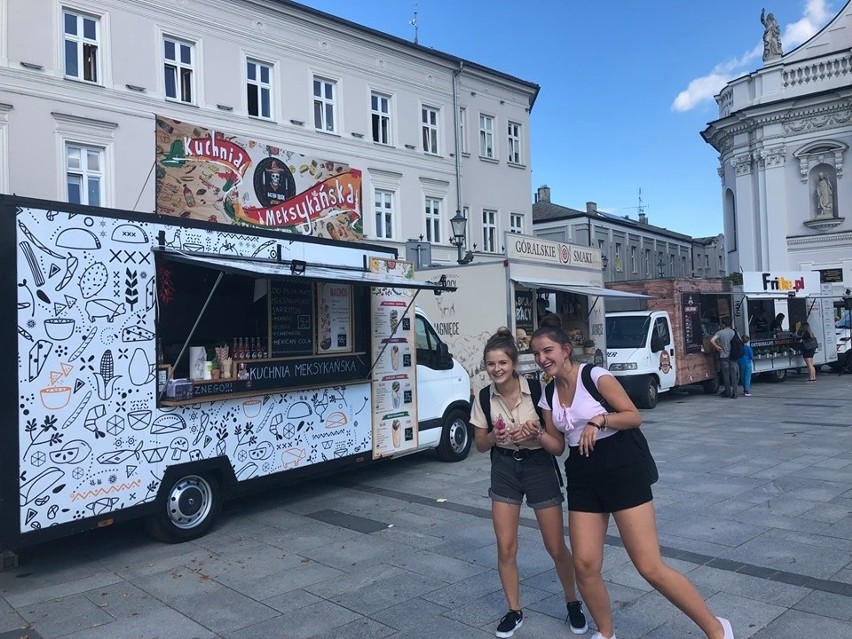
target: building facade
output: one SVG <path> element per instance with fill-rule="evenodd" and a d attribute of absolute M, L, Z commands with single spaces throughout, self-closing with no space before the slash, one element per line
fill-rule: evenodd
<path fill-rule="evenodd" d="M 649 224 L 646 214 L 640 212 L 638 220 L 613 215 L 598 211 L 596 202 L 587 202 L 585 212 L 552 203 L 549 186 L 542 186 L 537 189 L 533 210 L 534 234 L 548 240 L 578 244 L 598 248 L 603 256 L 605 282 L 678 277 L 693 277 L 692 237 Z"/>
<path fill-rule="evenodd" d="M 694 277 L 710 279 L 728 276 L 727 265 L 727 256 L 725 248 L 724 234 L 719 234 L 715 236 L 692 238 L 692 272 Z"/>
<path fill-rule="evenodd" d="M 166 178 L 161 171 L 163 158 L 177 161 L 157 146 L 175 144 L 175 122 L 187 127 L 186 139 L 237 140 L 252 150 L 252 169 L 242 167 L 187 194 L 178 184 L 174 214 L 202 218 L 229 198 L 245 207 L 270 207 L 259 194 L 263 188 L 282 189 L 281 201 L 321 182 L 327 174 L 342 168 L 360 186 L 352 235 L 405 250 L 405 241 L 413 238 L 430 245 L 432 262 L 452 262 L 456 257 L 450 220 L 460 210 L 468 219 L 465 243 L 478 251 L 499 253 L 504 230 L 532 233 L 529 115 L 540 87 L 534 83 L 283 0 L 68 0 L 0 0 L 0 191 L 41 198 L 160 213 Z M 298 226 L 298 232 L 317 234 L 317 223 Z"/>
<path fill-rule="evenodd" d="M 836 17 L 806 43 L 783 55 L 777 46 L 765 51 L 763 67 L 731 82 L 718 94 L 719 118 L 709 124 L 701 136 L 719 152 L 725 232 L 729 271 L 820 271 L 824 282 L 832 283 L 832 294 L 839 296 L 852 285 L 852 184 L 848 175 L 849 148 L 852 143 L 852 3 L 847 3 Z M 764 41 L 777 41 L 768 30 Z"/>

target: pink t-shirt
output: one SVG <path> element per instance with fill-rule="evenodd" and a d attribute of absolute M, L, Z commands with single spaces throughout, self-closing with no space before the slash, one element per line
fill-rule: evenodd
<path fill-rule="evenodd" d="M 571 406 L 566 408 L 559 400 L 559 392 L 558 387 L 554 389 L 554 405 L 553 409 L 548 403 L 546 393 L 542 393 L 539 405 L 542 409 L 552 411 L 552 420 L 556 428 L 565 434 L 567 446 L 578 446 L 580 437 L 589 420 L 606 412 L 602 405 L 591 396 L 582 384 L 581 377 L 582 367 L 586 365 L 581 363 L 577 378 L 577 386 Z M 594 367 L 591 372 L 591 378 L 597 387 L 599 377 L 606 375 L 612 376 L 608 371 L 601 367 Z M 618 431 L 608 429 L 597 434 L 598 440 L 614 435 Z"/>

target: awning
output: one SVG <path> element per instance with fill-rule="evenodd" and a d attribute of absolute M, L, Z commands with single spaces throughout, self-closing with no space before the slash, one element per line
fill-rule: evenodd
<path fill-rule="evenodd" d="M 157 251 L 166 259 L 170 261 L 208 268 L 256 279 L 260 278 L 313 281 L 335 281 L 372 286 L 396 288 L 454 291 L 456 287 L 443 285 L 440 281 L 434 282 L 410 279 L 386 273 L 375 273 L 358 269 L 337 268 L 329 266 L 304 265 L 304 272 L 298 274 L 292 270 L 289 262 L 285 263 L 274 262 L 267 260 L 247 259 L 205 254 L 189 254 L 170 251 Z"/>
<path fill-rule="evenodd" d="M 516 283 L 531 289 L 546 289 L 572 293 L 589 296 L 617 298 L 650 298 L 650 296 L 641 294 L 626 292 L 598 287 L 545 281 L 529 282 L 512 278 Z"/>

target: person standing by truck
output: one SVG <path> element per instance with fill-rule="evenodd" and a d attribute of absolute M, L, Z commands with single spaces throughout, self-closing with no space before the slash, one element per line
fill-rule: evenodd
<path fill-rule="evenodd" d="M 498 550 L 498 570 L 509 610 L 499 623 L 496 637 L 511 637 L 523 622 L 517 561 L 520 508 L 525 495 L 529 507 L 534 510 L 545 547 L 553 560 L 564 592 L 571 632 L 575 634 L 586 633 L 588 626 L 575 592 L 575 579 L 572 556 L 565 543 L 562 521 L 562 503 L 564 499 L 553 458 L 540 444 L 542 428 L 528 380 L 517 373 L 518 352 L 515 338 L 507 328 L 498 330 L 487 342 L 484 349 L 484 362 L 492 384 L 482 390 L 473 402 L 470 421 L 475 428 L 475 444 L 479 452 L 490 451 L 492 515 Z"/>
<path fill-rule="evenodd" d="M 751 396 L 750 388 L 753 367 L 754 351 L 750 344 L 750 338 L 747 334 L 742 337 L 744 351 L 738 362 L 741 382 L 743 387 L 743 393 L 746 398 Z"/>
<path fill-rule="evenodd" d="M 576 364 L 571 360 L 572 348 L 568 336 L 559 328 L 541 327 L 532 334 L 531 346 L 537 365 L 554 379 L 553 393 L 546 391 L 539 404 L 544 412 L 545 431 L 537 437 L 545 449 L 553 455 L 561 455 L 568 444 L 570 451 L 565 465 L 569 516 L 569 530 L 578 585 L 598 630 L 590 639 L 615 639 L 611 603 L 601 574 L 605 539 L 611 514 L 614 518 L 626 552 L 644 579 L 697 624 L 709 639 L 735 639 L 729 621 L 713 615 L 695 587 L 686 577 L 663 562 L 659 546 L 650 477 L 646 464 L 628 431 L 641 425 L 641 415 L 617 380 L 605 368 L 593 367 L 590 376 L 602 399 L 596 399 L 580 380 L 584 364 Z M 608 411 L 601 402 L 609 404 Z"/>
<path fill-rule="evenodd" d="M 804 322 L 801 326 L 798 335 L 802 340 L 802 355 L 808 370 L 808 382 L 816 382 L 816 371 L 813 360 L 818 346 L 818 342 L 808 322 Z"/>
<path fill-rule="evenodd" d="M 734 358 L 730 358 L 731 350 L 731 345 L 736 333 L 731 327 L 731 323 L 729 318 L 725 317 L 720 319 L 721 329 L 714 334 L 710 341 L 717 350 L 719 354 L 723 383 L 725 387 L 721 397 L 736 398 L 739 381 L 739 372 L 738 357 Z"/>

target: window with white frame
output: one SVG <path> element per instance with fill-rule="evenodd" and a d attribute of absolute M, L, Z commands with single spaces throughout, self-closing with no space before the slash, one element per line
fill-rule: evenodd
<path fill-rule="evenodd" d="M 66 143 L 65 152 L 66 194 L 68 202 L 93 206 L 101 206 L 103 201 L 104 159 L 104 149 L 99 147 L 70 143 Z"/>
<path fill-rule="evenodd" d="M 174 100 L 190 104 L 194 103 L 194 44 L 164 35 L 163 41 L 164 51 L 164 70 L 165 92 L 167 99 Z"/>
<path fill-rule="evenodd" d="M 705 268 L 709 269 L 710 265 L 710 258 L 709 254 L 705 254 Z"/>
<path fill-rule="evenodd" d="M 459 107 L 458 134 L 460 143 L 459 145 L 461 153 L 469 153 L 467 137 L 467 109 L 464 107 Z"/>
<path fill-rule="evenodd" d="M 391 97 L 377 92 L 371 92 L 371 99 L 372 137 L 374 142 L 386 145 L 392 144 L 391 131 Z"/>
<path fill-rule="evenodd" d="M 615 246 L 615 263 L 614 267 L 616 272 L 621 272 L 623 269 L 621 250 L 622 244 L 616 241 Z"/>
<path fill-rule="evenodd" d="M 681 256 L 681 273 L 685 278 L 688 274 L 686 260 L 686 256 Z"/>
<path fill-rule="evenodd" d="M 508 151 L 508 162 L 515 164 L 522 164 L 521 143 L 521 125 L 510 121 L 508 124 L 508 135 L 507 139 Z"/>
<path fill-rule="evenodd" d="M 63 19 L 64 42 L 63 53 L 64 73 L 66 77 L 93 83 L 99 83 L 100 33 L 100 21 L 98 17 L 87 15 L 68 9 L 63 9 L 62 15 Z"/>
<path fill-rule="evenodd" d="M 247 58 L 246 65 L 247 108 L 249 116 L 265 119 L 272 119 L 272 78 L 273 68 L 271 64 Z"/>
<path fill-rule="evenodd" d="M 483 209 L 482 214 L 482 227 L 483 251 L 497 253 L 497 210 Z"/>
<path fill-rule="evenodd" d="M 646 248 L 644 254 L 644 268 L 645 276 L 650 278 L 651 274 L 651 249 Z"/>
<path fill-rule="evenodd" d="M 512 213 L 510 215 L 510 233 L 524 234 L 524 214 Z"/>
<path fill-rule="evenodd" d="M 334 133 L 336 130 L 336 89 L 337 83 L 332 80 L 314 76 L 313 81 L 313 88 L 314 126 L 316 130 Z"/>
<path fill-rule="evenodd" d="M 670 254 L 669 259 L 669 276 L 674 276 L 675 274 L 675 256 Z"/>
<path fill-rule="evenodd" d="M 393 239 L 394 225 L 394 202 L 395 194 L 393 191 L 382 189 L 375 189 L 374 194 L 374 204 L 376 231 L 376 237 L 383 239 Z"/>
<path fill-rule="evenodd" d="M 426 240 L 433 243 L 441 243 L 442 239 L 442 199 L 436 197 L 428 196 L 425 199 Z"/>
<path fill-rule="evenodd" d="M 637 248 L 634 246 L 630 246 L 630 254 L 631 272 L 636 274 L 637 270 L 637 258 L 636 254 Z"/>
<path fill-rule="evenodd" d="M 428 106 L 421 106 L 421 119 L 422 147 L 424 152 L 431 154 L 439 154 L 439 109 Z"/>
<path fill-rule="evenodd" d="M 494 117 L 480 113 L 479 122 L 479 152 L 481 157 L 495 159 L 494 140 Z"/>

